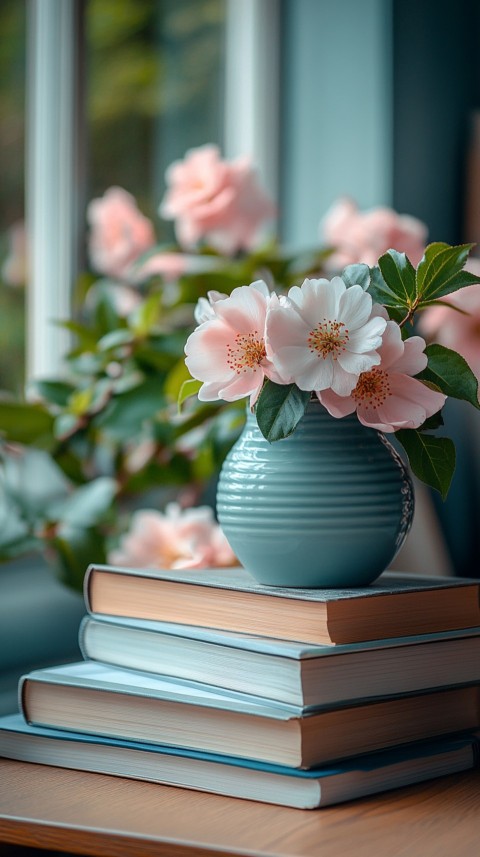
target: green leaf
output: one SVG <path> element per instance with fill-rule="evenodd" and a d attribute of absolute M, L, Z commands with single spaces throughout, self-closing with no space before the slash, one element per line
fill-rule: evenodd
<path fill-rule="evenodd" d="M 451 293 L 467 285 L 480 282 L 480 278 L 463 270 L 470 251 L 474 245 L 470 244 L 451 246 L 437 241 L 426 248 L 424 256 L 418 266 L 416 280 L 417 297 L 420 305 Z"/>
<path fill-rule="evenodd" d="M 162 292 L 155 292 L 143 301 L 130 315 L 128 319 L 129 326 L 136 336 L 144 337 L 155 327 L 159 321 L 162 297 Z"/>
<path fill-rule="evenodd" d="M 416 297 L 416 291 L 415 270 L 405 253 L 400 253 L 396 250 L 390 249 L 379 259 L 378 263 L 384 280 L 388 288 L 398 298 L 398 305 L 409 309 Z"/>
<path fill-rule="evenodd" d="M 184 382 L 192 379 L 183 357 L 177 361 L 167 376 L 165 380 L 163 389 L 166 396 L 173 402 L 177 402 Z"/>
<path fill-rule="evenodd" d="M 256 407 L 257 423 L 264 437 L 271 443 L 289 436 L 295 429 L 304 414 L 310 400 L 311 392 L 301 391 L 295 384 L 279 385 L 267 379 L 260 394 Z"/>
<path fill-rule="evenodd" d="M 412 471 L 421 480 L 439 492 L 444 500 L 447 496 L 455 468 L 455 448 L 452 440 L 448 438 L 440 438 L 411 429 L 397 431 L 395 435 L 406 451 Z"/>
<path fill-rule="evenodd" d="M 442 411 L 439 411 L 430 417 L 426 419 L 424 423 L 420 427 L 421 432 L 435 430 L 440 427 L 444 425 L 444 421 L 442 415 Z"/>
<path fill-rule="evenodd" d="M 466 401 L 480 409 L 480 404 L 478 400 L 478 381 L 465 359 L 456 352 L 441 345 L 435 343 L 428 346 L 425 350 L 428 360 L 428 366 L 416 378 L 435 384 L 445 395 Z"/>
<path fill-rule="evenodd" d="M 78 417 L 87 413 L 92 403 L 94 391 L 92 387 L 75 391 L 70 398 L 68 404 L 68 412 Z"/>
<path fill-rule="evenodd" d="M 190 379 L 183 382 L 178 397 L 178 409 L 180 410 L 183 403 L 186 399 L 197 394 L 199 390 L 202 386 L 202 382 L 195 379 Z"/>
<path fill-rule="evenodd" d="M 85 570 L 90 563 L 97 563 L 102 564 L 106 562 L 106 553 L 104 539 L 98 531 L 92 528 L 86 529 L 66 525 L 59 528 L 58 534 L 48 542 L 49 548 L 55 550 L 56 570 L 61 580 L 67 585 L 76 590 L 82 592 Z"/>
<path fill-rule="evenodd" d="M 56 418 L 54 428 L 54 435 L 56 439 L 62 441 L 81 429 L 84 425 L 84 421 L 76 415 L 69 413 L 63 413 Z"/>
<path fill-rule="evenodd" d="M 164 400 L 160 382 L 157 377 L 147 378 L 144 383 L 120 395 L 116 395 L 94 419 L 94 424 L 118 440 L 127 440 L 139 433 L 145 422 L 154 418 L 164 405 Z"/>
<path fill-rule="evenodd" d="M 28 525 L 19 508 L 12 497 L 5 491 L 3 486 L 1 486 L 0 493 L 0 554 L 10 550 L 12 546 L 22 543 L 31 537 Z"/>
<path fill-rule="evenodd" d="M 110 508 L 117 490 L 117 482 L 111 477 L 100 477 L 78 488 L 61 503 L 54 504 L 48 510 L 48 518 L 53 521 L 57 521 L 78 528 L 89 528 L 96 524 Z"/>
<path fill-rule="evenodd" d="M 366 291 L 370 285 L 371 279 L 370 269 L 367 265 L 358 263 L 356 264 L 351 264 L 344 268 L 340 275 L 342 279 L 348 287 L 358 284 Z"/>
<path fill-rule="evenodd" d="M 68 330 L 76 335 L 81 349 L 91 349 L 96 347 L 97 339 L 98 338 L 93 332 L 83 325 L 77 322 L 71 321 L 60 321 L 54 323 L 58 326 Z"/>
<path fill-rule="evenodd" d="M 120 328 L 109 332 L 102 337 L 98 342 L 97 347 L 99 351 L 106 351 L 123 345 L 130 344 L 134 341 L 134 335 L 131 330 L 128 330 L 124 328 Z"/>
<path fill-rule="evenodd" d="M 116 284 L 105 281 L 97 281 L 91 291 L 95 299 L 94 310 L 94 320 L 97 336 L 99 338 L 108 332 L 116 330 L 121 326 L 122 321 L 118 313 L 114 296 Z"/>
<path fill-rule="evenodd" d="M 385 281 L 379 268 L 377 267 L 370 268 L 370 284 L 367 290 L 372 297 L 373 302 L 381 304 L 388 308 L 402 308 L 403 306 L 399 301 L 398 297 L 392 292 Z"/>
<path fill-rule="evenodd" d="M 0 434 L 7 440 L 25 444 L 33 444 L 42 440 L 47 436 L 51 436 L 54 420 L 52 416 L 43 406 L 36 404 L 19 403 L 3 400 L 0 404 Z"/>
<path fill-rule="evenodd" d="M 62 407 L 66 406 L 68 400 L 70 396 L 74 391 L 74 386 L 65 382 L 53 380 L 39 380 L 32 382 L 31 387 L 36 394 L 42 398 L 52 403 Z"/>

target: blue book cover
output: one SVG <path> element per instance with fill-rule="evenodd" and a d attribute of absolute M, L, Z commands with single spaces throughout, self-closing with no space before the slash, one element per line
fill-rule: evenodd
<path fill-rule="evenodd" d="M 179 748 L 28 725 L 20 714 L 0 718 L 0 757 L 144 780 L 151 782 L 197 789 L 236 797 L 305 808 L 315 808 L 422 781 L 473 767 L 478 755 L 479 733 L 466 733 L 435 740 L 416 743 L 376 753 L 364 755 L 304 771 L 284 766 L 252 761 L 229 756 Z"/>
<path fill-rule="evenodd" d="M 20 685 L 20 704 L 26 720 L 34 724 L 114 737 L 232 755 L 296 767 L 308 768 L 331 760 L 441 736 L 477 727 L 480 687 L 476 685 L 408 695 L 338 707 L 327 707 L 310 710 L 297 706 L 171 678 L 117 668 L 94 662 L 81 662 L 32 672 L 22 677 Z"/>
<path fill-rule="evenodd" d="M 480 682 L 480 628 L 432 634 L 333 646 L 316 646 L 289 641 L 164 622 L 91 615 L 85 617 L 80 628 L 79 641 L 84 659 L 187 681 L 211 685 L 237 693 L 244 693 L 306 708 L 348 703 L 368 698 L 379 698 L 437 688 Z"/>

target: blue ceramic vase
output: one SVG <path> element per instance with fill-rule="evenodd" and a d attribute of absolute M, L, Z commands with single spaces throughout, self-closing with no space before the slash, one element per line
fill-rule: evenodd
<path fill-rule="evenodd" d="M 219 521 L 230 544 L 242 564 L 258 582 L 271 586 L 337 588 L 365 586 L 377 578 L 387 567 L 402 545 L 410 527 L 414 510 L 413 488 L 408 470 L 395 450 L 381 433 L 363 426 L 355 415 L 340 419 L 332 418 L 318 402 L 312 401 L 296 430 L 289 438 L 270 444 L 261 434 L 254 415 L 249 412 L 244 430 L 224 462 L 217 489 L 217 512 Z"/>

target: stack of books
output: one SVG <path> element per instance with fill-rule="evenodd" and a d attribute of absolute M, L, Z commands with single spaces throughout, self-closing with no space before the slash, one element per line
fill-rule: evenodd
<path fill-rule="evenodd" d="M 302 808 L 324 806 L 471 768 L 478 754 L 480 715 L 480 581 L 385 574 L 370 587 L 342 591 L 283 589 L 260 586 L 242 569 L 171 572 L 90 566 L 85 577 L 86 615 L 79 631 L 84 662 L 30 672 L 20 680 L 20 714 L 0 719 L 0 755 L 21 760 L 98 772 Z"/>

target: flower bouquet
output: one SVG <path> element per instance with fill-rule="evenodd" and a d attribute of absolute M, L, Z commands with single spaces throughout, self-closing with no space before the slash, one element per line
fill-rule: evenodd
<path fill-rule="evenodd" d="M 193 518 L 187 508 L 210 501 L 211 483 L 241 432 L 246 415 L 240 399 L 248 397 L 261 430 L 269 442 L 297 434 L 311 395 L 325 412 L 356 421 L 395 435 L 407 450 L 413 470 L 445 496 L 454 467 L 453 443 L 437 435 L 445 396 L 464 398 L 478 408 L 476 380 L 460 355 L 462 340 L 426 346 L 411 326 L 418 313 L 448 312 L 459 328 L 471 318 L 461 299 L 480 279 L 463 270 L 469 247 L 426 246 L 424 224 L 384 208 L 361 213 L 350 200 L 339 201 L 322 223 L 319 245 L 298 253 L 288 253 L 262 230 L 276 211 L 247 159 L 224 160 L 214 145 L 193 150 L 169 168 L 161 208 L 161 242 L 153 225 L 127 191 L 117 186 L 91 202 L 87 208 L 89 269 L 78 278 L 73 317 L 62 321 L 74 339 L 61 376 L 34 381 L 24 398 L 0 396 L 0 560 L 38 549 L 71 585 L 80 589 L 87 562 L 117 561 L 136 566 L 213 564 L 231 562 L 212 514 L 202 509 Z M 25 271 L 24 244 L 16 242 L 3 273 L 5 283 L 13 271 Z M 175 230 L 167 241 L 170 220 Z"/>
<path fill-rule="evenodd" d="M 441 243 L 428 244 L 416 270 L 405 253 L 390 249 L 378 259 L 378 265 L 352 264 L 330 280 L 323 278 L 306 278 L 301 285 L 293 285 L 285 296 L 274 292 L 262 280 L 234 289 L 230 296 L 212 292 L 198 303 L 196 318 L 200 323 L 185 343 L 186 364 L 193 378 L 182 389 L 181 399 L 197 391 L 200 401 L 235 400 L 248 396 L 264 438 L 273 443 L 294 433 L 313 395 L 335 419 L 355 413 L 362 425 L 387 433 L 394 433 L 406 451 L 414 474 L 446 497 L 455 467 L 455 452 L 452 440 L 432 433 L 442 425 L 441 412 L 447 396 L 463 399 L 479 409 L 477 378 L 463 356 L 441 344 L 428 344 L 413 331 L 415 315 L 430 307 L 456 308 L 444 298 L 474 283 L 480 283 L 480 278 L 464 269 L 472 245 L 451 246 Z"/>
<path fill-rule="evenodd" d="M 478 409 L 478 383 L 463 356 L 441 344 L 428 345 L 412 328 L 416 313 L 439 304 L 452 293 L 479 279 L 464 269 L 471 245 L 452 247 L 440 243 L 428 245 L 416 271 L 406 254 L 390 249 L 371 268 L 364 264 L 350 264 L 334 278 L 306 278 L 283 295 L 271 290 L 262 279 L 233 290 L 230 296 L 213 292 L 196 306 L 198 326 L 185 343 L 186 363 L 193 379 L 184 385 L 180 399 L 195 392 L 201 401 L 248 399 L 254 418 L 223 464 L 217 494 L 217 513 L 227 539 L 243 565 L 259 582 L 270 586 L 343 588 L 368 585 L 388 567 L 406 538 L 413 516 L 413 486 L 402 461 L 383 433 L 394 434 L 406 451 L 413 473 L 446 497 L 455 467 L 454 442 L 434 433 L 442 424 L 441 412 L 448 395 L 466 400 Z"/>

